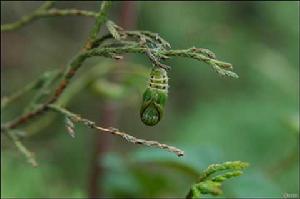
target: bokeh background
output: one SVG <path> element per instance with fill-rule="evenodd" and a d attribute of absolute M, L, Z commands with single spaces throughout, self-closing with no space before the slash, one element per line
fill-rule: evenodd
<path fill-rule="evenodd" d="M 170 83 L 169 98 L 162 121 L 155 127 L 144 126 L 140 120 L 139 115 L 142 94 L 146 84 L 151 65 L 144 55 L 127 55 L 124 61 L 114 61 L 99 57 L 86 61 L 76 76 L 71 87 L 66 92 L 61 103 L 70 110 L 94 121 L 103 126 L 113 126 L 141 138 L 156 140 L 176 146 L 184 150 L 186 155 L 181 158 L 162 150 L 133 145 L 120 138 L 109 135 L 100 134 L 81 125 L 76 125 L 76 137 L 72 138 L 68 135 L 62 116 L 49 113 L 21 128 L 29 137 L 24 138 L 24 143 L 34 152 L 39 163 L 38 169 L 31 167 L 8 139 L 1 135 L 1 197 L 82 197 L 93 196 L 120 197 L 184 197 L 190 186 L 197 178 L 197 173 L 206 168 L 209 164 L 237 160 L 249 162 L 250 166 L 242 176 L 225 182 L 223 188 L 225 197 L 282 197 L 284 193 L 299 194 L 299 2 L 114 2 L 109 17 L 126 29 L 137 29 L 157 32 L 171 43 L 173 48 L 188 48 L 193 46 L 207 48 L 215 52 L 219 59 L 232 63 L 240 77 L 238 80 L 220 77 L 205 63 L 177 57 L 165 62 L 173 68 L 169 71 Z M 16 31 L 1 33 L 1 96 L 10 95 L 48 70 L 62 69 L 82 46 L 94 21 L 90 18 L 82 17 L 51 17 L 38 20 Z M 9 2 L 1 1 L 1 24 L 15 21 L 39 6 L 42 2 Z M 35 92 L 31 92 L 1 112 L 1 121 L 5 122 L 20 114 Z M 77 8 L 97 11 L 99 2 L 57 2 L 55 8 Z"/>

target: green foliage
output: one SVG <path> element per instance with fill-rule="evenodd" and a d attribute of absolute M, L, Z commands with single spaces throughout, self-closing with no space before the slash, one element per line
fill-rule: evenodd
<path fill-rule="evenodd" d="M 53 84 L 55 84 L 62 74 L 60 71 L 56 70 L 52 71 L 48 71 L 43 74 L 39 79 L 40 80 L 39 83 L 38 88 L 34 88 L 37 90 L 31 101 L 24 111 L 24 113 L 34 110 L 37 106 L 47 99 L 51 93 L 51 89 L 53 88 Z"/>
<path fill-rule="evenodd" d="M 200 198 L 205 194 L 218 195 L 222 194 L 221 185 L 222 182 L 233 177 L 239 176 L 244 172 L 240 171 L 248 167 L 248 163 L 237 161 L 233 161 L 235 162 L 225 162 L 221 164 L 215 164 L 211 165 L 205 170 L 200 174 L 199 178 L 196 183 L 192 185 L 190 190 L 187 196 L 187 198 Z M 214 173 L 225 172 L 222 174 L 220 174 L 216 176 L 212 176 Z"/>
<path fill-rule="evenodd" d="M 93 88 L 92 88 L 94 92 L 99 94 L 99 95 L 107 98 L 111 100 L 120 100 L 124 98 L 124 96 L 128 95 L 128 93 L 126 91 L 126 87 L 121 85 L 117 83 L 114 83 L 104 79 L 100 79 L 98 80 L 92 84 L 93 86 Z"/>

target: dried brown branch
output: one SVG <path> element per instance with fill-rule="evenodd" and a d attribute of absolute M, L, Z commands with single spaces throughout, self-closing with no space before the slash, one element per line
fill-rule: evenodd
<path fill-rule="evenodd" d="M 137 138 L 128 134 L 124 132 L 122 132 L 115 128 L 110 127 L 108 128 L 104 128 L 96 125 L 96 123 L 87 119 L 86 119 L 63 108 L 52 104 L 53 105 L 48 105 L 48 108 L 61 114 L 62 114 L 73 122 L 75 123 L 78 122 L 82 123 L 90 128 L 95 129 L 101 132 L 119 136 L 125 139 L 125 140 L 134 144 L 139 144 L 147 146 L 154 147 L 166 150 L 176 154 L 179 157 L 184 155 L 183 151 L 173 146 L 170 146 L 166 144 L 162 144 L 156 141 L 151 141 Z"/>

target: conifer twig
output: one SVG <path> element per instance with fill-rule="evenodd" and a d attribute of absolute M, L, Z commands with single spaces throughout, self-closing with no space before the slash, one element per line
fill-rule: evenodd
<path fill-rule="evenodd" d="M 61 9 L 53 8 L 46 11 L 42 14 L 41 13 L 41 17 L 48 16 L 83 16 L 96 18 L 97 17 L 97 13 L 92 11 L 83 10 L 75 9 Z"/>
<path fill-rule="evenodd" d="M 71 120 L 75 123 L 79 122 L 89 127 L 90 128 L 95 129 L 101 132 L 105 133 L 109 133 L 113 135 L 119 136 L 125 139 L 125 140 L 134 144 L 138 144 L 162 149 L 169 151 L 176 154 L 179 157 L 184 155 L 183 151 L 173 146 L 165 145 L 167 144 L 162 144 L 156 141 L 151 141 L 137 138 L 128 134 L 124 132 L 122 132 L 115 128 L 110 127 L 108 128 L 104 128 L 96 125 L 96 123 L 87 119 L 86 119 L 63 108 L 52 104 L 53 105 L 48 105 L 49 108 L 54 111 L 64 115 L 66 117 Z"/>
<path fill-rule="evenodd" d="M 5 108 L 7 105 L 13 102 L 23 96 L 24 94 L 33 89 L 39 84 L 39 79 L 37 79 L 32 82 L 31 82 L 21 89 L 20 89 L 11 95 L 2 97 L 1 100 L 1 109 Z"/>
<path fill-rule="evenodd" d="M 30 152 L 20 140 L 18 137 L 15 133 L 15 131 L 6 131 L 6 135 L 12 140 L 19 151 L 26 157 L 28 161 L 33 167 L 37 167 L 38 165 L 32 152 Z"/>
<path fill-rule="evenodd" d="M 137 138 L 120 131 L 114 128 L 105 128 L 97 126 L 94 122 L 80 117 L 54 104 L 60 97 L 70 83 L 72 79 L 87 58 L 99 56 L 117 59 L 121 59 L 123 54 L 128 53 L 137 53 L 146 55 L 154 65 L 163 68 L 168 68 L 168 66 L 160 62 L 161 59 L 167 59 L 171 57 L 183 57 L 195 59 L 207 63 L 219 74 L 236 78 L 238 77 L 235 73 L 231 71 L 232 65 L 217 59 L 214 53 L 206 49 L 193 47 L 188 49 L 184 49 L 172 50 L 170 44 L 156 33 L 145 31 L 127 31 L 122 28 L 111 21 L 107 21 L 107 13 L 111 3 L 107 1 L 103 1 L 99 11 L 95 13 L 90 11 L 86 11 L 73 9 L 61 9 L 51 8 L 54 2 L 47 2 L 31 14 L 23 17 L 18 21 L 14 23 L 1 25 L 1 31 L 13 30 L 21 27 L 37 18 L 48 16 L 59 16 L 78 15 L 94 17 L 96 21 L 85 43 L 76 56 L 71 60 L 66 69 L 52 95 L 43 103 L 37 104 L 46 94 L 37 95 L 36 99 L 30 109 L 22 115 L 11 121 L 1 124 L 1 132 L 9 132 L 30 120 L 49 110 L 54 110 L 63 114 L 69 119 L 71 118 L 75 121 L 80 122 L 92 128 L 115 135 L 119 136 L 134 144 L 139 144 L 164 149 L 174 153 L 179 156 L 183 156 L 183 151 L 174 147 L 154 141 L 149 141 Z M 98 34 L 105 23 L 111 33 L 98 38 Z M 99 47 L 106 39 L 114 39 L 112 43 Z M 74 127 L 69 120 L 68 127 L 71 134 L 74 135 Z M 216 178 L 220 181 L 225 178 L 236 175 L 230 174 Z M 31 153 L 23 153 L 27 156 Z"/>
<path fill-rule="evenodd" d="M 55 91 L 54 95 L 46 102 L 45 103 L 38 106 L 33 110 L 29 112 L 22 115 L 14 120 L 7 123 L 3 125 L 1 125 L 1 130 L 2 132 L 10 129 L 13 129 L 22 124 L 42 113 L 46 111 L 47 109 L 47 105 L 54 103 L 61 95 L 77 71 L 88 56 L 87 57 L 86 51 L 87 51 L 93 46 L 93 42 L 96 40 L 98 32 L 99 32 L 103 23 L 105 22 L 106 18 L 106 14 L 110 6 L 111 2 L 105 1 L 103 1 L 100 8 L 99 12 L 97 15 L 96 22 L 92 29 L 91 30 L 90 34 L 82 50 L 75 57 L 71 62 L 64 75 L 61 81 Z"/>
<path fill-rule="evenodd" d="M 154 54 L 158 54 L 162 56 L 166 56 L 171 57 L 171 56 L 182 57 L 195 58 L 193 59 L 199 60 L 214 66 L 217 65 L 218 69 L 215 70 L 228 71 L 220 67 L 227 68 L 232 65 L 212 58 L 211 58 L 200 53 L 196 52 L 192 49 L 170 50 L 164 50 L 166 49 L 159 50 L 155 50 L 144 47 L 140 47 L 139 43 L 134 45 L 126 45 L 119 47 L 110 47 L 96 48 L 88 50 L 82 52 L 74 58 L 66 72 L 60 84 L 57 88 L 53 97 L 46 103 L 41 105 L 31 112 L 27 113 L 12 121 L 4 125 L 3 128 L 11 129 L 15 128 L 21 124 L 45 111 L 47 109 L 47 105 L 54 103 L 59 97 L 67 86 L 72 78 L 85 60 L 90 57 L 97 56 L 101 56 L 106 57 L 113 58 L 117 55 L 128 53 L 145 53 L 150 50 Z M 231 72 L 234 78 L 236 74 L 230 71 Z"/>
<path fill-rule="evenodd" d="M 54 2 L 52 1 L 48 1 L 43 4 L 37 9 L 30 14 L 26 15 L 25 15 L 19 19 L 20 20 L 14 22 L 1 25 L 1 32 L 10 31 L 18 29 L 26 25 L 31 22 L 40 18 L 46 17 L 67 16 L 83 16 L 97 18 L 97 13 L 92 11 L 81 10 L 75 9 L 64 9 L 50 8 L 53 6 Z"/>
<path fill-rule="evenodd" d="M 219 164 L 214 164 L 210 165 L 207 169 L 202 172 L 198 178 L 197 182 L 192 185 L 187 195 L 186 196 L 187 199 L 200 198 L 205 194 L 218 195 L 222 194 L 223 192 L 221 188 L 221 183 L 228 179 L 238 176 L 242 175 L 243 174 L 242 170 L 248 167 L 250 165 L 248 163 L 239 161 L 229 161 Z M 224 172 L 225 170 L 225 173 L 214 176 L 211 176 L 214 174 L 220 172 Z"/>

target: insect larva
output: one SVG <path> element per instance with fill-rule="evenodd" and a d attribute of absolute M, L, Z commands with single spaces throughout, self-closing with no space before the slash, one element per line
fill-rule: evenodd
<path fill-rule="evenodd" d="M 164 109 L 168 94 L 168 79 L 166 70 L 162 68 L 154 67 L 151 72 L 150 75 L 150 79 L 149 84 L 143 95 L 143 100 L 140 112 L 140 116 L 143 123 L 149 126 L 153 126 L 157 124 L 161 119 L 163 115 Z"/>

